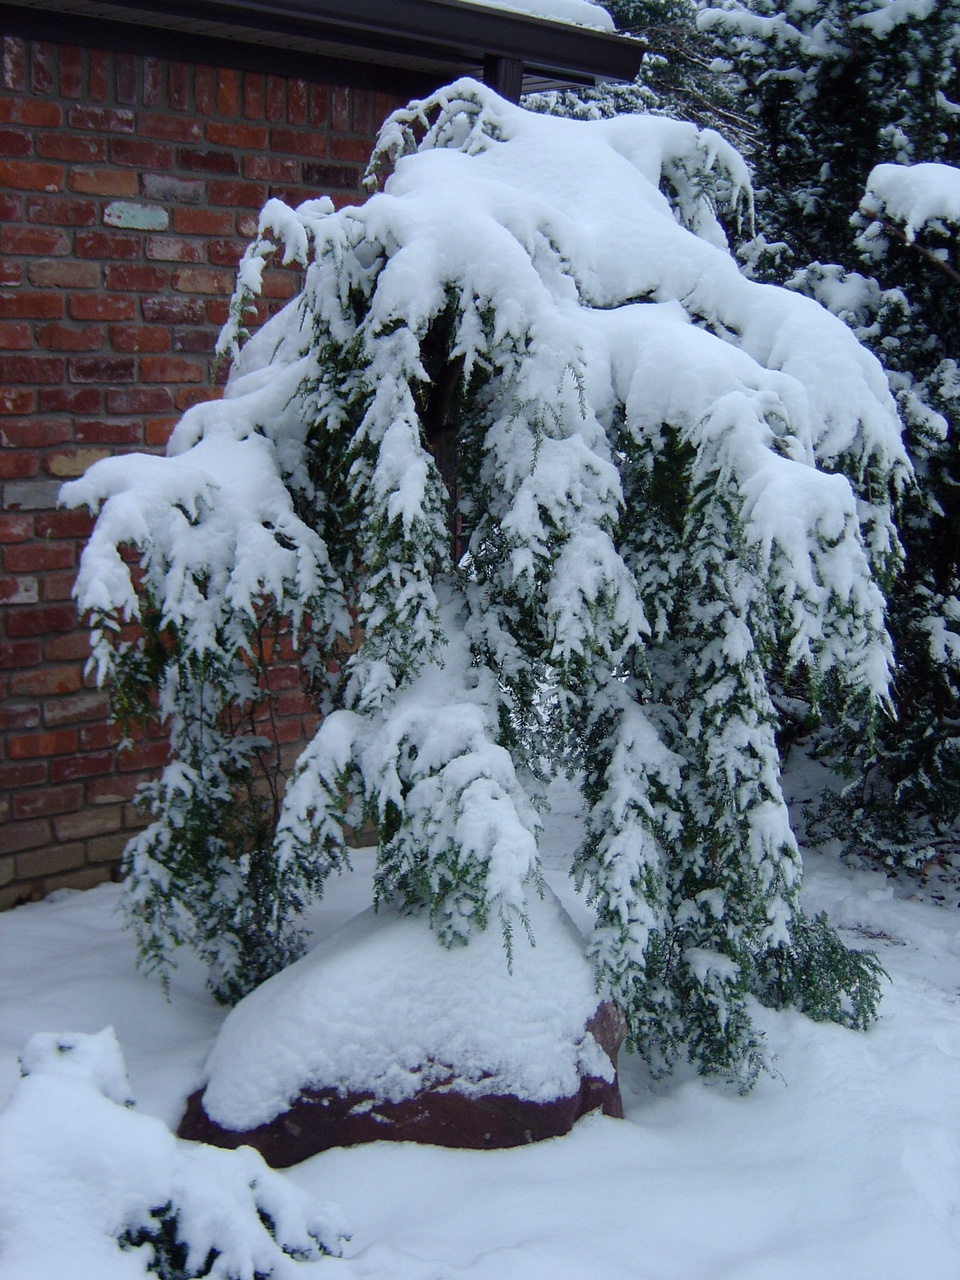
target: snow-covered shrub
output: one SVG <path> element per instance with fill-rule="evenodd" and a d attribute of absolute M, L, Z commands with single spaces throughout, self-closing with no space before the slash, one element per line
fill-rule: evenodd
<path fill-rule="evenodd" d="M 340 1251 L 344 1237 L 337 1206 L 319 1204 L 270 1167 L 249 1147 L 230 1151 L 177 1140 L 161 1121 L 132 1109 L 123 1058 L 111 1027 L 95 1035 L 42 1033 L 31 1038 L 20 1060 L 23 1076 L 0 1120 L 0 1268 L 4 1280 L 37 1280 L 37 1276 L 69 1276 L 79 1280 L 135 1280 L 157 1275 L 162 1280 L 268 1280 L 292 1280 L 315 1271 L 308 1264 Z"/>
<path fill-rule="evenodd" d="M 763 1059 L 747 1008 L 751 992 L 862 1025 L 876 1000 L 874 960 L 844 951 L 846 970 L 814 966 L 799 902 L 800 860 L 780 788 L 771 677 L 798 668 L 835 707 L 872 706 L 886 697 L 891 655 L 879 585 L 900 554 L 888 503 L 905 470 L 898 420 L 882 371 L 842 324 L 810 299 L 742 277 L 706 201 L 679 216 L 659 187 L 703 167 L 743 172 L 729 148 L 692 125 L 645 116 L 578 121 L 527 113 L 467 79 L 386 122 L 368 174 L 373 195 L 362 208 L 268 204 L 243 264 L 223 347 L 236 361 L 223 403 L 194 407 L 173 433 L 167 460 L 130 458 L 99 464 L 64 490 L 68 503 L 103 507 L 78 580 L 79 605 L 94 610 L 96 656 L 108 684 L 148 652 L 113 643 L 123 618 L 151 616 L 161 700 L 180 752 L 155 792 L 155 821 L 127 857 L 146 952 L 207 932 L 223 896 L 240 911 L 248 872 L 240 848 L 231 864 L 217 825 L 233 784 L 226 698 L 253 699 L 249 632 L 264 611 L 291 616 L 313 673 L 341 650 L 323 721 L 287 786 L 270 857 L 278 884 L 315 887 L 347 861 L 345 829 L 372 818 L 379 832 L 376 896 L 427 918 L 442 943 L 457 944 L 494 921 L 511 946 L 523 945 L 528 895 L 538 889 L 539 759 L 565 759 L 583 772 L 589 832 L 574 869 L 598 907 L 592 950 L 600 979 L 627 1012 L 632 1046 L 662 1065 L 685 1053 L 702 1068 L 749 1085 Z M 273 248 L 307 267 L 304 293 L 242 346 L 243 309 Z M 184 811 L 215 854 L 182 871 Z M 141 594 L 117 548 L 128 542 L 141 548 Z M 451 518 L 469 534 L 466 555 L 454 562 Z M 269 955 L 287 924 L 280 913 L 259 947 Z M 456 443 L 450 493 L 436 463 Z M 353 625 L 362 639 L 344 658 Z"/>

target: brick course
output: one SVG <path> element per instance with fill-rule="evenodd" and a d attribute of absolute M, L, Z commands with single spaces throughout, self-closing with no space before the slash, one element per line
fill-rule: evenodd
<path fill-rule="evenodd" d="M 89 645 L 69 595 L 91 519 L 85 512 L 56 511 L 58 486 L 110 452 L 161 451 L 180 411 L 219 394 L 223 374 L 211 355 L 233 285 L 233 272 L 265 200 L 274 194 L 294 203 L 328 193 L 338 206 L 360 200 L 360 178 L 379 123 L 397 103 L 385 94 L 226 68 L 4 37 L 0 79 L 0 628 L 0 908 L 67 886 L 86 887 L 114 875 L 124 843 L 143 820 L 130 803 L 136 787 L 162 764 L 165 747 L 155 733 L 118 752 L 119 732 L 106 718 L 106 702 L 84 670 Z M 297 668 L 288 664 L 275 672 L 277 736 L 289 755 L 309 727 L 309 706 L 299 693 Z M 299 285 L 290 269 L 269 272 L 259 320 L 281 308 Z"/>

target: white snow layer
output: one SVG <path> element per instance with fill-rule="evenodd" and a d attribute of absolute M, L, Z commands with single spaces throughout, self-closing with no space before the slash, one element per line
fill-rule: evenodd
<path fill-rule="evenodd" d="M 306 1264 L 321 1258 L 322 1248 L 339 1250 L 339 1210 L 320 1204 L 267 1166 L 251 1147 L 232 1151 L 177 1140 L 161 1120 L 132 1110 L 123 1056 L 111 1027 L 94 1035 L 37 1033 L 20 1056 L 23 1076 L 0 1120 L 0 1274 L 4 1280 L 63 1280 L 67 1277 L 126 1280 L 144 1276 L 153 1256 L 151 1244 L 137 1242 L 137 1233 L 167 1208 L 177 1215 L 178 1234 L 187 1249 L 187 1273 L 209 1275 L 212 1280 L 254 1280 L 255 1274 L 288 1280 L 315 1272 Z M 274 1225 L 273 1233 L 267 1230 L 260 1214 L 267 1214 Z M 217 1255 L 209 1272 L 202 1269 L 213 1251 Z M 121 1248 L 120 1239 L 129 1232 L 128 1245 Z"/>
<path fill-rule="evenodd" d="M 509 1094 L 541 1103 L 577 1093 L 581 1073 L 613 1080 L 612 1064 L 584 1026 L 599 1004 L 591 966 L 585 958 L 583 940 L 551 891 L 530 903 L 534 947 L 522 933 L 514 939 L 512 973 L 507 968 L 499 928 L 479 932 L 466 947 L 440 948 L 420 918 L 369 908 L 302 958 L 253 991 L 228 1014 L 207 1065 L 204 1107 L 210 1117 L 225 1127 L 243 1131 L 272 1120 L 306 1088 L 372 1093 L 377 1101 L 399 1102 L 428 1087 L 451 1088 L 469 1096 Z"/>
<path fill-rule="evenodd" d="M 605 8 L 591 0 L 465 0 L 469 4 L 512 11 L 542 18 L 610 32 L 615 31 L 615 23 Z"/>
<path fill-rule="evenodd" d="M 960 1274 L 960 1005 L 957 1002 L 960 910 L 906 898 L 911 890 L 880 875 L 844 868 L 832 855 L 805 852 L 804 904 L 809 912 L 827 911 L 848 943 L 876 948 L 891 976 L 878 1022 L 866 1035 L 814 1022 L 792 1011 L 759 1013 L 780 1074 L 764 1077 L 746 1100 L 698 1080 L 677 1078 L 655 1086 L 634 1057 L 620 1059 L 627 1120 L 589 1117 L 566 1137 L 517 1150 L 475 1152 L 385 1142 L 327 1152 L 287 1172 L 286 1179 L 319 1198 L 341 1203 L 353 1233 L 343 1256 L 299 1265 L 319 1280 L 950 1280 Z M 114 1173 L 118 1116 L 146 1125 L 152 1115 L 175 1125 L 186 1097 L 200 1083 L 201 1062 L 224 1014 L 203 991 L 203 973 L 191 963 L 174 975 L 168 1004 L 157 985 L 134 972 L 134 944 L 117 911 L 120 886 L 65 894 L 0 915 L 0 1108 L 11 1100 L 0 1137 L 0 1280 L 149 1280 L 143 1258 L 92 1242 L 74 1222 L 61 1249 L 55 1235 L 92 1203 L 95 1235 L 102 1201 L 84 1188 L 101 1175 L 125 1197 L 132 1186 L 170 1194 L 122 1150 Z M 109 1104 L 92 1090 L 35 1074 L 18 1085 L 17 1056 L 34 1032 L 69 1027 L 92 1033 L 113 1022 L 127 1058 L 137 1113 Z M 577 796 L 567 783 L 552 789 L 543 857 L 566 898 L 571 891 L 565 868 L 580 839 Z M 331 882 L 316 921 L 320 943 L 369 902 L 372 852 L 357 853 L 357 873 Z M 38 1095 L 28 1114 L 23 1101 L 26 1086 L 58 1092 L 48 1129 Z M 145 1148 L 167 1169 L 169 1134 L 155 1121 Z M 588 929 L 589 912 L 571 902 Z"/>
<path fill-rule="evenodd" d="M 908 240 L 912 241 L 923 228 L 940 223 L 941 230 L 960 225 L 960 169 L 943 163 L 923 163 L 907 166 L 887 163 L 876 166 L 870 173 L 861 205 L 861 212 L 868 217 L 895 221 L 901 225 Z"/>

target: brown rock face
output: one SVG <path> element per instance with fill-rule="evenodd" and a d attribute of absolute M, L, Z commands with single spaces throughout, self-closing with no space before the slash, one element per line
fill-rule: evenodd
<path fill-rule="evenodd" d="M 380 1140 L 405 1141 L 474 1149 L 513 1147 L 565 1134 L 581 1116 L 598 1109 L 619 1119 L 623 1114 L 617 1078 L 610 1083 L 600 1077 L 584 1076 L 577 1094 L 543 1103 L 532 1102 L 509 1095 L 466 1096 L 451 1087 L 435 1086 L 399 1103 L 378 1102 L 371 1094 L 305 1089 L 285 1111 L 266 1124 L 245 1132 L 226 1130 L 205 1114 L 202 1091 L 192 1094 L 178 1132 L 181 1137 L 232 1149 L 244 1144 L 256 1148 L 272 1167 L 287 1167 L 329 1148 Z M 624 1018 L 617 1006 L 604 1001 L 586 1026 L 615 1065 L 625 1032 Z"/>

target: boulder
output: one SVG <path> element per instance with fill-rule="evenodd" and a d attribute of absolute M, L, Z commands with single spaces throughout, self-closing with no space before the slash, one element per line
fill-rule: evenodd
<path fill-rule="evenodd" d="M 207 1065 L 205 1086 L 190 1097 L 179 1136 L 226 1147 L 251 1145 L 274 1167 L 286 1167 L 328 1148 L 379 1140 L 411 1141 L 477 1149 L 515 1146 L 565 1134 L 583 1114 L 598 1109 L 614 1117 L 623 1115 L 615 1064 L 626 1026 L 616 1005 L 598 999 L 580 935 L 552 893 L 531 907 L 533 946 L 517 931 L 510 968 L 495 924 L 464 947 L 445 950 L 422 921 L 387 910 L 364 912 L 302 959 L 254 991 L 229 1014 Z"/>

